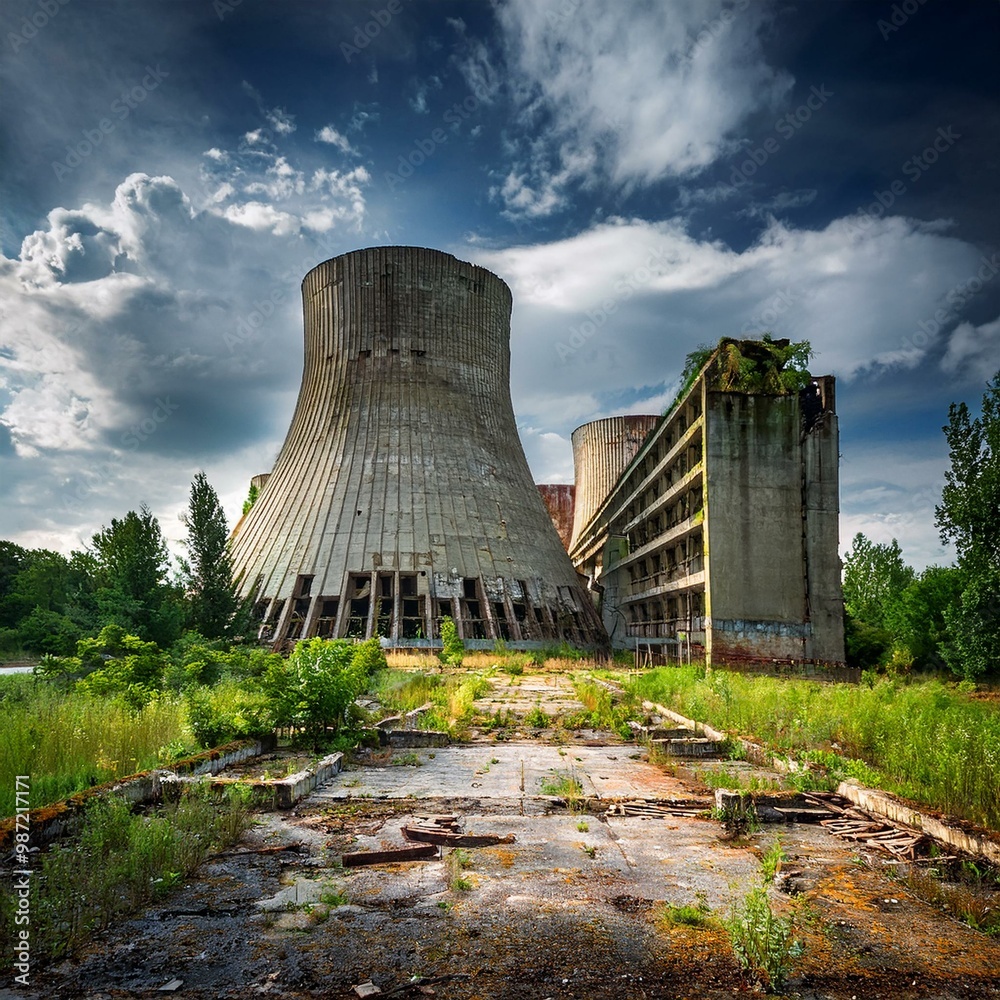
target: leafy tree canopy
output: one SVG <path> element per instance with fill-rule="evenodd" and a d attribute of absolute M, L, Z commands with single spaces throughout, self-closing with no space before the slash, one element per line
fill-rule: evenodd
<path fill-rule="evenodd" d="M 936 521 L 943 541 L 954 541 L 965 582 L 960 598 L 944 614 L 952 639 L 943 645 L 944 656 L 953 671 L 967 678 L 1000 672 L 1000 374 L 999 370 L 987 384 L 980 416 L 972 420 L 965 402 L 949 406 L 949 422 L 943 429 L 949 446 L 951 466 L 947 473 L 941 503 L 935 509 Z"/>
<path fill-rule="evenodd" d="M 845 609 L 852 618 L 875 629 L 886 629 L 889 608 L 914 578 L 914 570 L 903 562 L 902 551 L 896 539 L 886 544 L 875 543 L 859 532 L 853 540 L 852 548 L 844 557 L 843 586 Z"/>

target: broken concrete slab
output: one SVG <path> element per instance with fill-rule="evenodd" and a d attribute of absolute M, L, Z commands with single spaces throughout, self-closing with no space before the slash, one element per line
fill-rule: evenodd
<path fill-rule="evenodd" d="M 270 783 L 262 783 L 265 785 L 272 784 L 275 790 L 275 800 L 278 807 L 284 809 L 290 809 L 304 797 L 329 780 L 341 770 L 343 753 L 335 753 L 327 756 L 311 767 L 283 779 Z"/>

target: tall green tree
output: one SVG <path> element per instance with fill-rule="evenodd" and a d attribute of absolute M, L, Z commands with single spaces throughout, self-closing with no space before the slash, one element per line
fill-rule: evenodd
<path fill-rule="evenodd" d="M 957 567 L 929 566 L 900 593 L 898 600 L 891 604 L 886 613 L 886 625 L 896 648 L 909 653 L 915 666 L 922 669 L 944 669 L 946 665 L 940 648 L 952 640 L 945 616 L 959 601 L 965 582 L 965 574 Z"/>
<path fill-rule="evenodd" d="M 900 547 L 895 539 L 888 543 L 875 543 L 859 532 L 853 539 L 851 550 L 844 555 L 843 590 L 845 605 L 845 644 L 848 663 L 855 666 L 872 667 L 883 664 L 888 660 L 894 644 L 894 637 L 890 628 L 890 611 L 914 578 L 914 570 L 904 563 Z"/>
<path fill-rule="evenodd" d="M 129 511 L 122 520 L 112 519 L 111 524 L 92 537 L 98 570 L 97 603 L 102 624 L 118 624 L 133 634 L 167 645 L 179 636 L 183 620 L 183 609 L 178 589 L 168 582 L 169 554 L 158 521 L 143 504 L 139 512 Z"/>
<path fill-rule="evenodd" d="M 901 593 L 914 579 L 914 570 L 904 563 L 901 548 L 895 538 L 889 543 L 875 543 L 859 532 L 853 540 L 852 549 L 844 556 L 843 590 L 846 610 L 854 618 L 870 626 L 882 629 L 886 628 L 889 609 Z"/>
<path fill-rule="evenodd" d="M 953 541 L 957 549 L 959 566 L 967 579 L 959 600 L 945 615 L 952 639 L 942 649 L 951 670 L 970 679 L 988 673 L 1000 674 L 1000 370 L 988 383 L 982 402 L 981 416 L 973 419 L 965 402 L 949 405 L 949 423 L 943 428 L 949 447 L 951 466 L 946 473 L 941 504 L 935 508 L 936 522 L 944 542 Z"/>
<path fill-rule="evenodd" d="M 188 512 L 182 519 L 189 532 L 185 542 L 189 558 L 183 567 L 188 589 L 191 626 L 205 636 L 211 638 L 223 637 L 229 633 L 241 602 L 233 579 L 233 569 L 228 547 L 228 526 L 217 494 L 204 473 L 199 471 L 192 482 Z"/>
<path fill-rule="evenodd" d="M 0 626 L 16 626 L 22 617 L 30 610 L 23 607 L 23 601 L 16 596 L 15 581 L 25 562 L 28 551 L 12 542 L 4 540 L 0 542 Z"/>

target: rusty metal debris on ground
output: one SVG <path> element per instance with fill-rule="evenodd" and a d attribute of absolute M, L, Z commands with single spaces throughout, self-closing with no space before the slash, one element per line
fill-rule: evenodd
<path fill-rule="evenodd" d="M 419 846 L 402 848 L 391 850 L 346 853 L 342 855 L 342 863 L 344 867 L 357 867 L 417 860 L 436 859 L 439 855 L 438 848 L 434 845 L 428 844 Z"/>
<path fill-rule="evenodd" d="M 452 814 L 443 816 L 421 817 L 416 824 L 404 825 L 400 830 L 407 840 L 428 844 L 452 847 L 473 848 L 513 843 L 515 839 L 513 833 L 505 836 L 493 834 L 474 835 L 462 833 L 457 815 Z"/>

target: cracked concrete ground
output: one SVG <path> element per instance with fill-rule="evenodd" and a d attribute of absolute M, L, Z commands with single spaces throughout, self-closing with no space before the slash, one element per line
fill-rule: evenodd
<path fill-rule="evenodd" d="M 760 857 L 780 830 L 768 826 L 745 843 L 724 841 L 719 824 L 705 816 L 607 817 L 602 804 L 615 798 L 690 799 L 707 791 L 645 760 L 640 747 L 593 733 L 556 745 L 536 739 L 500 743 L 487 739 L 445 748 L 365 755 L 288 814 L 265 814 L 244 841 L 246 849 L 297 843 L 299 851 L 215 858 L 167 900 L 94 939 L 77 957 L 36 974 L 31 989 L 0 994 L 0 998 L 100 998 L 149 996 L 171 980 L 182 979 L 177 997 L 354 997 L 353 985 L 368 981 L 398 996 L 435 995 L 452 1000 L 643 997 L 716 998 L 751 995 L 719 923 L 688 927 L 663 919 L 665 906 L 702 905 L 721 917 L 758 877 Z M 783 891 L 770 891 L 775 909 L 795 914 L 803 947 L 784 995 L 819 1000 L 908 997 L 941 1000 L 1000 997 L 1000 943 L 942 915 L 889 877 L 881 862 L 813 825 L 780 827 L 785 853 Z M 403 847 L 402 825 L 422 815 L 457 813 L 467 833 L 513 835 L 513 842 L 441 855 L 439 859 L 345 870 L 336 863 L 341 853 Z M 571 811 L 544 792 L 559 777 L 579 780 L 589 811 Z M 429 977 L 422 994 L 409 984 L 413 976 Z"/>

